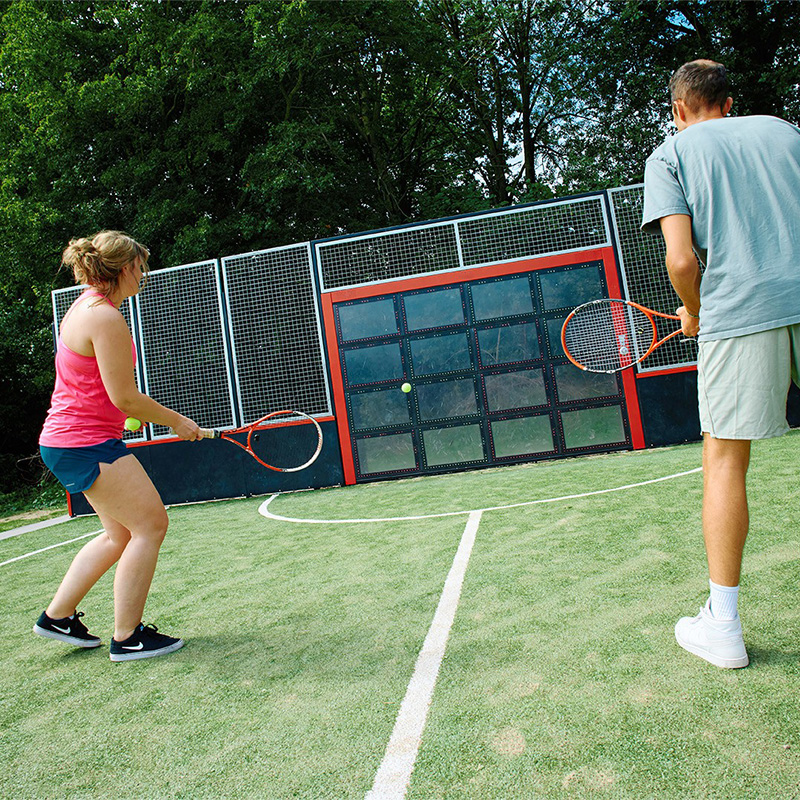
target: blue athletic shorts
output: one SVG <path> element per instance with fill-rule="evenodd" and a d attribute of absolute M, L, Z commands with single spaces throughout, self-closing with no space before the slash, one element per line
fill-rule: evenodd
<path fill-rule="evenodd" d="M 86 447 L 64 448 L 40 446 L 40 450 L 43 461 L 48 468 L 71 494 L 82 492 L 90 488 L 100 474 L 100 463 L 110 464 L 131 453 L 121 439 L 110 439 L 102 443 Z"/>

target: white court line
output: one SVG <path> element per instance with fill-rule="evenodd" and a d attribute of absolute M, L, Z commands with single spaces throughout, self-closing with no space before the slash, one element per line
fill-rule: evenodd
<path fill-rule="evenodd" d="M 394 729 L 372 787 L 364 800 L 403 800 L 414 768 L 433 693 L 458 605 L 465 574 L 475 540 L 482 512 L 472 510 L 448 576 L 433 620 L 417 660 L 412 678 L 397 716 Z"/>
<path fill-rule="evenodd" d="M 37 554 L 72 543 L 91 536 L 95 536 L 103 533 L 103 529 L 101 529 L 81 536 L 34 551 L 16 557 L 0 563 L 0 567 L 4 566 L 11 563 L 22 560 Z"/>
<path fill-rule="evenodd" d="M 508 509 L 539 504 L 551 503 L 565 500 L 576 499 L 621 491 L 657 483 L 703 471 L 701 466 L 693 469 L 633 484 L 582 493 L 489 507 L 481 509 L 464 510 L 430 514 L 408 516 L 377 518 L 330 519 L 309 519 L 288 517 L 276 514 L 269 510 L 269 506 L 279 493 L 273 494 L 260 505 L 259 511 L 264 517 L 278 521 L 297 523 L 318 524 L 344 524 L 398 521 L 409 521 L 472 514 L 478 512 L 483 512 Z"/>
<path fill-rule="evenodd" d="M 469 518 L 460 544 L 449 573 L 431 626 L 419 654 L 411 680 L 397 716 L 394 729 L 370 791 L 366 795 L 365 800 L 404 800 L 419 751 L 438 674 L 460 598 L 463 581 L 483 511 L 500 510 L 594 496 L 641 487 L 701 472 L 703 467 L 693 469 L 636 483 L 600 490 L 490 507 L 484 509 L 402 517 L 326 520 L 291 518 L 275 514 L 269 510 L 269 505 L 278 495 L 274 494 L 259 506 L 259 514 L 277 521 L 300 523 L 337 524 L 416 520 L 469 514 Z"/>

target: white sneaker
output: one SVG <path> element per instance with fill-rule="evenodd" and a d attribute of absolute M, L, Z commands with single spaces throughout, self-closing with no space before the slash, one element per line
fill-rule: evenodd
<path fill-rule="evenodd" d="M 733 620 L 717 620 L 710 614 L 710 598 L 695 618 L 682 617 L 675 626 L 675 634 L 678 644 L 686 650 L 721 668 L 742 668 L 748 665 L 749 659 L 744 645 L 740 620 L 738 616 Z"/>

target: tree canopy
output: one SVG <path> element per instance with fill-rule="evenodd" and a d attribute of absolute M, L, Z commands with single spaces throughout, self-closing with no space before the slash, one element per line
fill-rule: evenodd
<path fill-rule="evenodd" d="M 592 0 L 165 0 L 8 0 L 0 3 L 0 383 L 0 493 L 22 479 L 16 462 L 33 452 L 52 386 L 51 290 L 72 281 L 57 265 L 67 240 L 106 228 L 122 228 L 151 248 L 155 268 L 239 252 L 641 181 L 645 157 L 670 130 L 666 82 L 677 65 L 696 57 L 714 58 L 729 66 L 735 89 L 735 114 L 766 113 L 800 123 L 800 5 L 786 2 L 599 2 Z"/>

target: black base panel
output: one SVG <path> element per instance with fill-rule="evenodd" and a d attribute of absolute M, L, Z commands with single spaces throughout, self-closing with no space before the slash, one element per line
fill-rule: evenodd
<path fill-rule="evenodd" d="M 699 416 L 697 406 L 697 372 L 691 371 L 660 376 L 653 375 L 637 380 L 637 390 L 642 411 L 642 421 L 647 446 L 659 446 L 701 440 Z M 800 427 L 800 389 L 792 382 L 789 392 L 787 406 L 787 421 L 792 428 Z"/>
<path fill-rule="evenodd" d="M 637 380 L 636 386 L 639 398 L 645 442 L 648 447 L 668 445 L 701 440 L 699 416 L 697 406 L 697 373 L 693 370 L 665 375 L 651 375 Z"/>
<path fill-rule="evenodd" d="M 792 382 L 789 392 L 787 406 L 787 420 L 791 428 L 800 427 L 800 388 Z"/>

